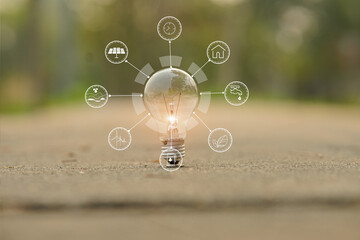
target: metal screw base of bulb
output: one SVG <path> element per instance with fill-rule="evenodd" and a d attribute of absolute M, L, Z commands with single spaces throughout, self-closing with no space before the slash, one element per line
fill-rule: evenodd
<path fill-rule="evenodd" d="M 180 159 L 185 157 L 185 148 L 184 139 L 178 138 L 174 138 L 176 139 L 172 139 L 162 140 L 163 145 L 161 147 L 162 154 L 164 155 L 164 158 L 167 162 L 167 167 L 178 167 L 178 165 L 180 161 Z M 174 158 L 174 153 L 170 153 L 172 152 L 168 150 L 170 149 L 174 149 L 178 151 L 174 151 L 176 156 L 176 158 Z M 179 157 L 179 152 L 182 155 L 180 156 Z"/>

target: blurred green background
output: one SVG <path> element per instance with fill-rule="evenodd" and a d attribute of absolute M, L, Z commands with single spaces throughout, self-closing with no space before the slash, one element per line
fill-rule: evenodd
<path fill-rule="evenodd" d="M 156 33 L 156 25 L 161 18 L 172 14 L 182 22 L 183 30 L 182 34 L 173 44 L 173 55 L 183 56 L 181 69 L 187 70 L 192 62 L 202 65 L 206 60 L 206 48 L 213 40 L 222 40 L 228 43 L 231 49 L 231 58 L 223 65 L 208 64 L 204 69 L 209 81 L 199 86 L 200 90 L 222 91 L 229 81 L 240 80 L 247 84 L 251 92 L 251 97 L 269 100 L 299 100 L 354 104 L 360 104 L 360 0 L 305 0 L 301 1 L 283 0 L 184 0 L 178 1 L 156 0 L 1 0 L 0 10 L 1 18 L 0 111 L 4 113 L 25 111 L 52 104 L 81 101 L 87 87 L 93 84 L 103 84 L 112 94 L 130 94 L 136 87 L 134 81 L 137 72 L 127 64 L 115 65 L 108 63 L 104 55 L 104 49 L 108 42 L 116 39 L 125 42 L 129 49 L 129 61 L 140 68 L 149 62 L 156 70 L 160 70 L 159 57 L 168 55 L 168 45 Z"/>

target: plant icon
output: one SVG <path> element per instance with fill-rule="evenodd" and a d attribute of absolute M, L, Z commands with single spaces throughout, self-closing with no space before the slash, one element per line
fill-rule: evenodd
<path fill-rule="evenodd" d="M 225 147 L 228 143 L 228 136 L 226 135 L 224 135 L 222 136 L 217 139 L 213 139 L 213 144 L 216 148 L 220 148 Z"/>

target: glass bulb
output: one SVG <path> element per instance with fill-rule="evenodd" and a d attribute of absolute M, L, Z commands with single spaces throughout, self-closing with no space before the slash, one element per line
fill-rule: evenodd
<path fill-rule="evenodd" d="M 184 140 L 186 136 L 186 130 L 188 122 L 198 102 L 198 92 L 196 84 L 193 78 L 189 74 L 182 70 L 174 68 L 168 68 L 159 71 L 152 75 L 146 84 L 144 92 L 144 103 L 151 115 L 156 121 L 160 135 L 160 139 L 163 145 L 162 147 L 162 151 L 171 148 L 178 150 L 184 158 L 185 150 Z M 176 160 L 175 162 L 169 162 L 169 164 L 177 164 Z"/>

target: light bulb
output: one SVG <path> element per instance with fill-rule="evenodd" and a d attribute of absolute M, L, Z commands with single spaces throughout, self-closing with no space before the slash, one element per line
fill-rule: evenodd
<path fill-rule="evenodd" d="M 159 71 L 152 75 L 146 84 L 144 92 L 144 102 L 146 107 L 157 124 L 160 135 L 160 140 L 162 143 L 162 152 L 163 152 L 169 149 L 177 149 L 176 154 L 180 153 L 182 158 L 185 156 L 185 146 L 184 141 L 186 136 L 187 124 L 194 110 L 198 103 L 199 98 L 198 93 L 197 86 L 194 80 L 189 74 L 182 70 L 174 68 L 168 68 Z M 179 156 L 174 158 L 172 157 L 166 158 L 168 166 L 177 166 L 179 163 Z"/>

